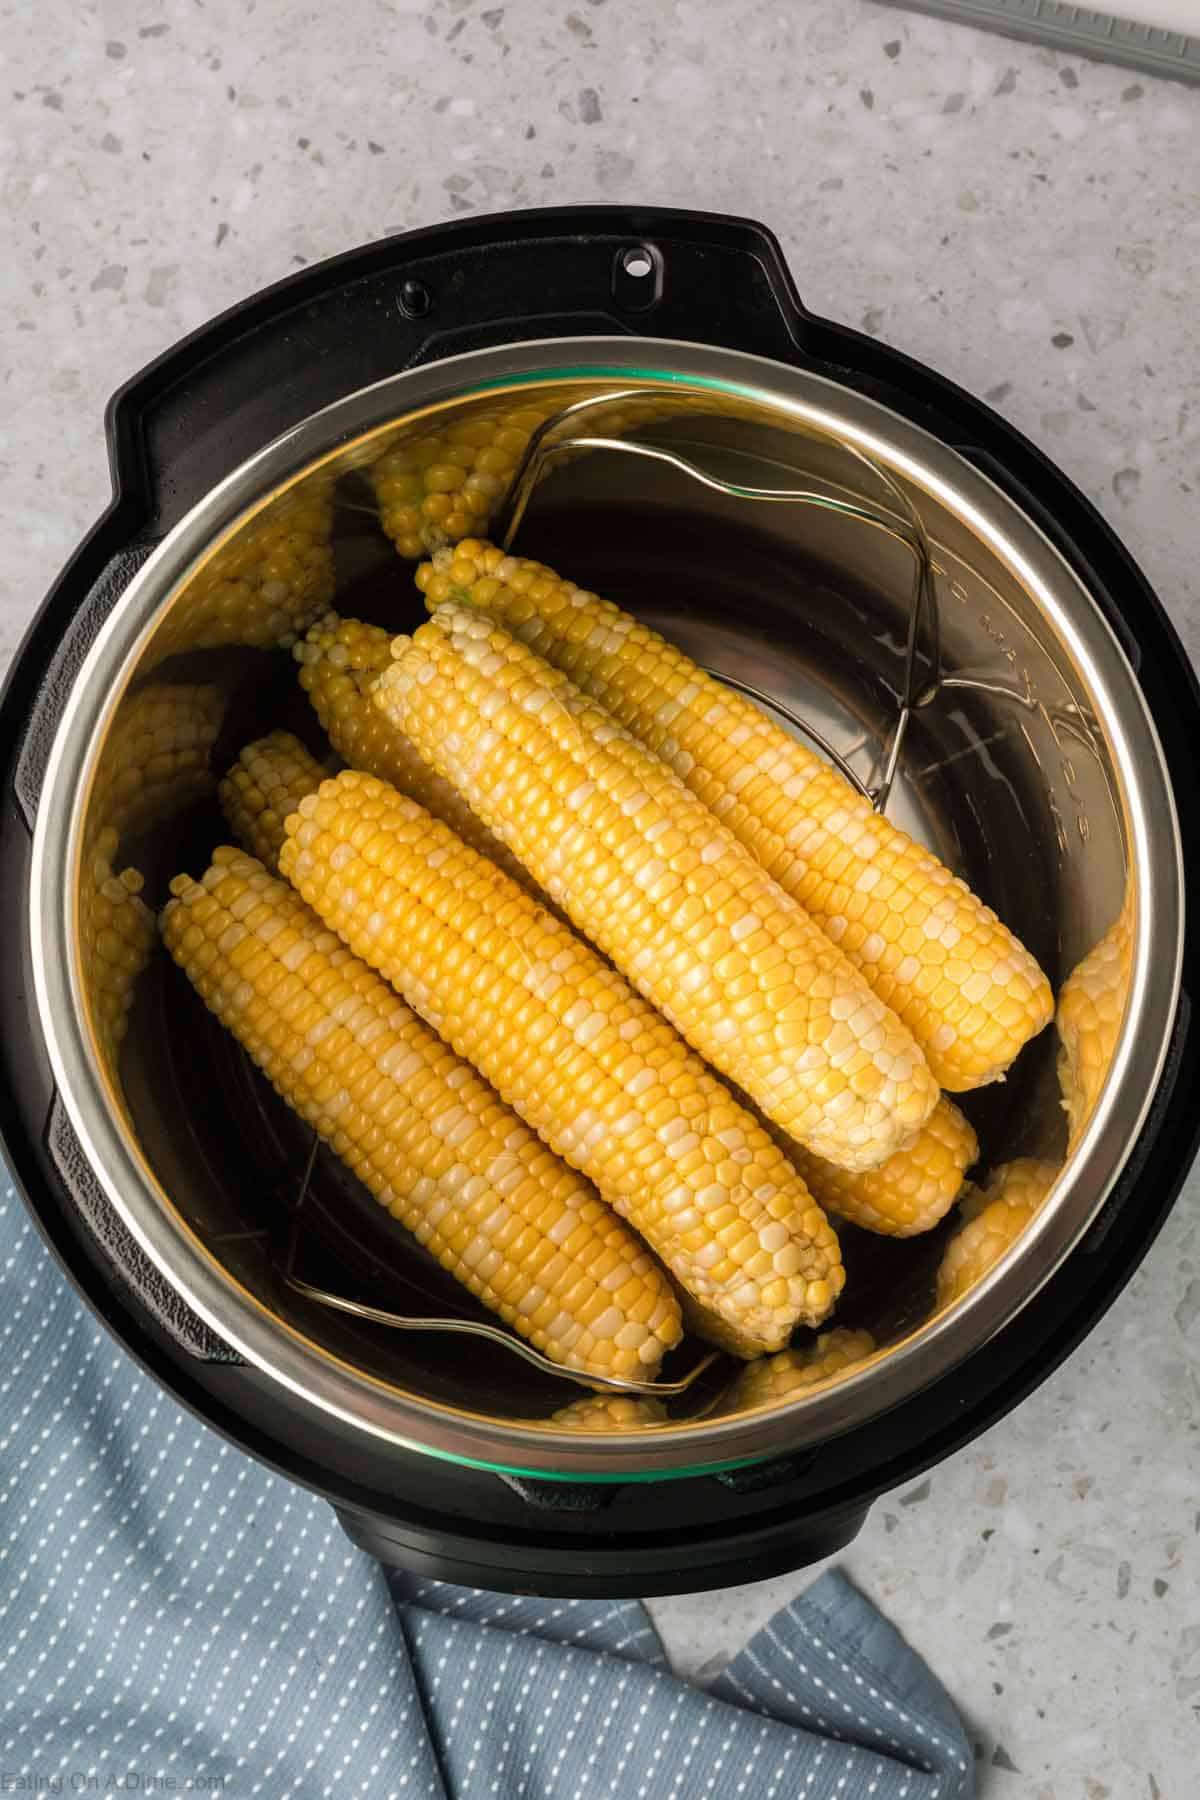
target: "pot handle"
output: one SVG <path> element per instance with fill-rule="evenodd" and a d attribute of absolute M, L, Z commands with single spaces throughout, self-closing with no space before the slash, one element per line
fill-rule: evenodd
<path fill-rule="evenodd" d="M 126 587 L 156 548 L 156 543 L 142 540 L 119 547 L 101 564 L 57 641 L 33 696 L 25 704 L 27 726 L 16 756 L 12 778 L 14 796 L 28 830 L 33 832 L 45 771 L 66 703 L 82 664 L 101 629 Z M 76 564 L 86 556 L 92 545 L 104 537 L 104 520 L 77 554 Z M 23 666 L 32 666 L 35 658 L 26 654 L 21 659 Z M 32 641 L 42 621 L 40 614 L 29 636 Z"/>
<path fill-rule="evenodd" d="M 737 348 L 787 361 L 801 360 L 809 324 L 777 241 L 767 229 L 753 221 L 679 209 L 585 206 L 521 211 L 452 222 L 387 238 L 316 265 L 247 299 L 165 354 L 126 384 L 109 403 L 107 426 L 116 490 L 132 503 L 147 534 L 159 536 L 237 465 L 321 407 L 404 370 L 464 351 L 540 338 L 648 335 Z"/>
<path fill-rule="evenodd" d="M 483 1589 L 544 1596 L 629 1597 L 703 1590 L 771 1577 L 807 1567 L 845 1547 L 860 1532 L 869 1511 L 865 1503 L 848 1501 L 807 1518 L 787 1506 L 774 1514 L 712 1517 L 705 1498 L 679 1495 L 673 1526 L 664 1526 L 661 1505 L 637 1509 L 654 1521 L 645 1529 L 615 1530 L 599 1519 L 573 1527 L 561 1514 L 559 1521 L 533 1510 L 516 1525 L 497 1521 L 489 1537 L 469 1539 L 453 1535 L 453 1512 L 441 1514 L 434 1529 L 412 1517 L 339 1505 L 335 1514 L 348 1539 L 388 1568 Z M 674 1491 L 697 1484 L 687 1478 L 663 1484 Z"/>

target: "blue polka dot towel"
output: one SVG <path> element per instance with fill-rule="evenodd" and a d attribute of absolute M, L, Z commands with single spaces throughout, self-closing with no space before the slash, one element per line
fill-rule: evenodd
<path fill-rule="evenodd" d="M 385 1572 L 344 1538 L 328 1505 L 241 1455 L 182 1411 L 133 1364 L 71 1292 L 0 1171 L 0 1794 L 220 1794 L 231 1800 L 366 1796 L 381 1800 L 969 1800 L 974 1766 L 962 1725 L 943 1689 L 890 1625 L 839 1574 L 827 1574 L 769 1623 L 706 1692 L 675 1679 L 641 1604 L 517 1599 Z"/>

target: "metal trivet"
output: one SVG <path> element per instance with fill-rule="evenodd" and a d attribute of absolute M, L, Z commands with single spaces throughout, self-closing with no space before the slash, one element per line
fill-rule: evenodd
<path fill-rule="evenodd" d="M 543 1373 L 570 1380 L 589 1389 L 664 1397 L 683 1394 L 723 1353 L 714 1349 L 703 1356 L 684 1377 L 674 1381 L 638 1381 L 631 1378 L 607 1377 L 568 1368 L 543 1355 L 531 1345 L 503 1327 L 463 1317 L 410 1316 L 370 1305 L 312 1284 L 295 1273 L 295 1259 L 300 1233 L 300 1216 L 307 1196 L 320 1139 L 315 1133 L 297 1197 L 290 1209 L 285 1254 L 275 1262 L 279 1275 L 291 1289 L 322 1305 L 367 1321 L 401 1331 L 443 1333 L 476 1337 L 515 1354 Z"/>

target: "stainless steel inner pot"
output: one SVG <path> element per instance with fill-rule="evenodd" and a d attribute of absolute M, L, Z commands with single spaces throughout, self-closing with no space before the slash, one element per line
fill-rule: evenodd
<path fill-rule="evenodd" d="M 822 378 L 746 355 L 663 341 L 585 339 L 482 351 L 394 377 L 321 411 L 228 476 L 159 547 L 125 592 L 80 671 L 46 771 L 34 852 L 33 956 L 37 1003 L 64 1105 L 101 1184 L 138 1242 L 200 1317 L 261 1371 L 369 1434 L 475 1465 L 591 1478 L 678 1475 L 817 1442 L 871 1418 L 964 1360 L 1020 1309 L 1084 1234 L 1120 1171 L 1155 1090 L 1177 1002 L 1183 875 L 1171 795 L 1156 734 L 1130 666 L 1086 589 L 1026 516 L 958 454 L 889 411 Z M 208 1016 L 157 945 L 140 973 L 124 1039 L 115 1049 L 89 926 L 97 850 L 120 838 L 113 867 L 140 869 L 154 906 L 179 868 L 199 873 L 224 834 L 210 784 L 246 738 L 283 724 L 317 741 L 286 642 L 325 604 L 406 630 L 423 616 L 410 571 L 382 530 L 366 471 L 401 445 L 430 460 L 429 443 L 516 415 L 542 418 L 524 511 L 512 491 L 517 451 L 480 490 L 480 529 L 519 517 L 513 545 L 622 603 L 822 742 L 869 791 L 887 787 L 887 812 L 959 870 L 1039 957 L 1056 987 L 1110 927 L 1127 898 L 1135 921 L 1123 1023 L 1101 1098 L 1069 1158 L 1052 1029 L 1027 1048 L 1004 1083 L 965 1097 L 989 1168 L 1022 1154 L 1062 1164 L 1053 1192 L 1008 1255 L 958 1304 L 936 1311 L 933 1280 L 953 1218 L 927 1237 L 897 1242 L 842 1228 L 849 1281 L 835 1322 L 869 1329 L 879 1349 L 858 1368 L 776 1405 L 740 1411 L 727 1396 L 733 1368 L 720 1362 L 673 1404 L 667 1425 L 612 1433 L 563 1429 L 550 1416 L 582 1390 L 470 1339 L 402 1333 L 330 1310 L 291 1289 L 280 1274 L 290 1210 L 303 1191 L 296 1266 L 349 1296 L 403 1313 L 473 1313 L 472 1303 L 324 1150 L 310 1163 L 311 1138 Z M 203 691 L 209 738 L 144 830 L 136 801 L 148 746 L 129 726 L 135 708 L 178 688 Z"/>

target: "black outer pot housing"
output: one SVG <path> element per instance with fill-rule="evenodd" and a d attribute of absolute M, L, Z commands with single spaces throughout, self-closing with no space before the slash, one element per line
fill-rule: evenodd
<path fill-rule="evenodd" d="M 957 1370 L 876 1421 L 812 1450 L 716 1475 L 612 1486 L 509 1478 L 377 1444 L 300 1402 L 245 1364 L 184 1307 L 132 1243 L 72 1142 L 50 1073 L 33 998 L 28 949 L 30 858 L 41 772 L 75 671 L 124 586 L 158 540 L 228 471 L 315 410 L 385 376 L 465 350 L 530 339 L 626 332 L 738 348 L 818 372 L 881 402 L 947 442 L 999 484 L 1044 530 L 1102 606 L 1138 674 L 1173 769 L 1188 769 L 1200 726 L 1200 692 L 1178 639 L 1139 570 L 1090 504 L 1035 448 L 986 407 L 901 353 L 803 310 L 775 238 L 755 223 L 706 214 L 635 208 L 568 208 L 477 219 L 390 238 L 309 269 L 240 304 L 151 365 L 116 395 L 106 417 L 115 500 L 74 555 L 31 626 L 0 700 L 0 892 L 10 947 L 0 966 L 0 1132 L 13 1173 L 48 1243 L 82 1296 L 154 1378 L 231 1441 L 333 1501 L 351 1538 L 389 1563 L 481 1587 L 559 1595 L 612 1596 L 708 1588 L 775 1575 L 817 1559 L 852 1539 L 876 1496 L 918 1475 L 999 1419 L 1049 1374 L 1107 1309 L 1154 1239 L 1197 1149 L 1200 1048 L 1187 996 L 1198 989 L 1200 939 L 1188 920 L 1180 1013 L 1155 1104 L 1118 1185 L 1082 1245 L 1011 1324 Z M 1180 783 L 1175 794 L 1187 868 L 1200 867 L 1200 804 L 1194 784 Z"/>

